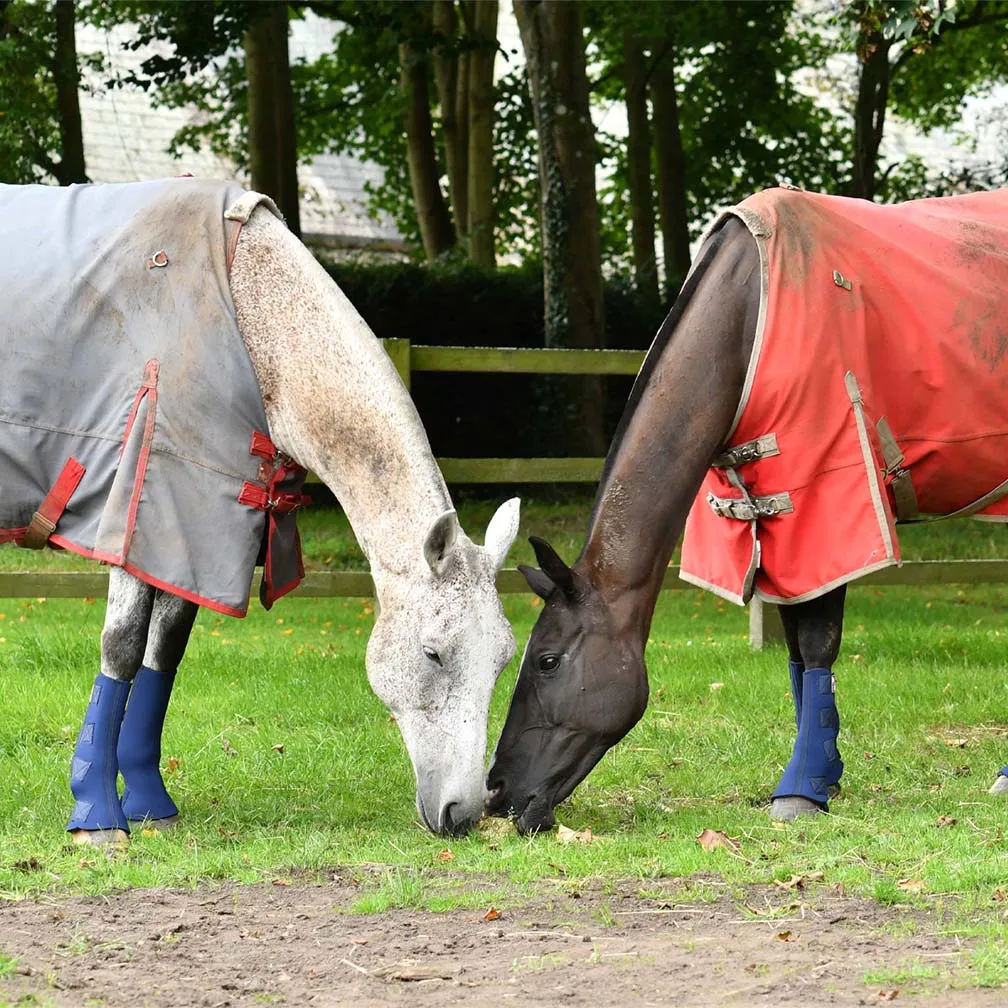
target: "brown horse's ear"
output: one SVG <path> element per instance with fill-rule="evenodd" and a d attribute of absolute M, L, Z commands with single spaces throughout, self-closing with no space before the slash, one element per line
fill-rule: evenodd
<path fill-rule="evenodd" d="M 528 540 L 532 546 L 541 569 L 551 580 L 555 585 L 563 590 L 565 594 L 569 594 L 573 587 L 573 573 L 549 543 L 542 539 L 531 535 Z"/>
<path fill-rule="evenodd" d="M 556 589 L 556 584 L 542 571 L 534 567 L 518 563 L 517 569 L 521 572 L 532 591 L 545 601 Z"/>

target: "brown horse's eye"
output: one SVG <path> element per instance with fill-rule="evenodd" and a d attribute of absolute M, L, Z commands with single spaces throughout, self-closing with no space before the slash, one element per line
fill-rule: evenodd
<path fill-rule="evenodd" d="M 538 667 L 541 672 L 549 672 L 554 670 L 560 665 L 560 656 L 553 654 L 544 654 L 538 658 Z"/>

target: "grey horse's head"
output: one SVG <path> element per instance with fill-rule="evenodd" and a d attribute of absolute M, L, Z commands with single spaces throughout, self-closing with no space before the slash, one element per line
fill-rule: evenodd
<path fill-rule="evenodd" d="M 454 510 L 438 516 L 424 536 L 422 551 L 410 569 L 376 574 L 380 612 L 367 647 L 367 672 L 373 690 L 388 706 L 398 723 L 416 775 L 418 812 L 429 830 L 454 835 L 465 832 L 482 814 L 486 793 L 484 776 L 488 714 L 492 693 L 500 672 L 515 654 L 515 639 L 500 602 L 494 581 L 518 530 L 519 500 L 515 498 L 502 505 L 488 524 L 484 546 L 476 545 L 463 533 Z"/>

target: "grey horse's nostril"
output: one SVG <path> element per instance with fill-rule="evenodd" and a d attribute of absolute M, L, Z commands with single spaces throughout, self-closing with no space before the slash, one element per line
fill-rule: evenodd
<path fill-rule="evenodd" d="M 441 833 L 448 834 L 455 832 L 457 825 L 453 817 L 453 812 L 458 804 L 454 802 L 450 802 L 442 809 L 441 818 Z"/>
<path fill-rule="evenodd" d="M 467 832 L 472 824 L 471 820 L 461 811 L 457 802 L 450 802 L 444 806 L 441 815 L 440 832 L 444 835 L 460 836 Z"/>

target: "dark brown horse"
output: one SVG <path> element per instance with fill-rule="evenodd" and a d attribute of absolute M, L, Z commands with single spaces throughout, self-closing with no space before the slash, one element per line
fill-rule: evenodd
<path fill-rule="evenodd" d="M 649 691 L 644 652 L 654 609 L 671 556 L 707 470 L 723 446 L 738 408 L 753 348 L 760 306 L 761 268 L 757 243 L 740 219 L 728 217 L 704 245 L 694 269 L 658 335 L 633 388 L 604 467 L 583 552 L 571 568 L 543 540 L 531 539 L 541 569 L 523 567 L 526 579 L 545 604 L 527 645 L 507 718 L 488 777 L 489 813 L 515 816 L 521 833 L 552 827 L 554 807 L 571 794 L 604 754 L 637 723 L 645 709 Z M 781 607 L 789 655 L 798 733 L 791 761 L 772 799 L 771 817 L 785 820 L 824 809 L 838 787 L 842 766 L 835 744 L 839 723 L 833 696 L 832 666 L 840 649 L 845 584 L 808 601 Z M 1008 777 L 1000 776 L 995 787 L 1008 792 Z"/>

